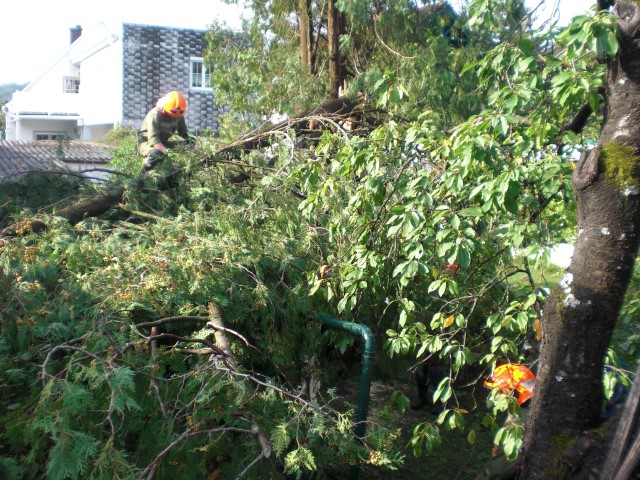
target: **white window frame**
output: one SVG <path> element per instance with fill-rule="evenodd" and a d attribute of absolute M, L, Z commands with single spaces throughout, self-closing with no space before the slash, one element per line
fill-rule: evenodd
<path fill-rule="evenodd" d="M 78 94 L 80 86 L 80 78 L 72 76 L 64 76 L 63 79 L 63 93 L 72 94 Z"/>
<path fill-rule="evenodd" d="M 203 57 L 190 57 L 190 76 L 189 83 L 190 89 L 199 90 L 212 90 L 210 82 L 211 74 L 210 68 L 206 66 Z M 201 65 L 201 71 L 195 75 L 194 71 L 194 65 Z"/>
<path fill-rule="evenodd" d="M 51 132 L 53 131 L 33 131 L 33 137 L 34 141 L 53 140 L 63 140 L 67 138 L 67 132 L 65 131 Z M 36 138 L 39 136 L 45 136 L 48 138 Z"/>

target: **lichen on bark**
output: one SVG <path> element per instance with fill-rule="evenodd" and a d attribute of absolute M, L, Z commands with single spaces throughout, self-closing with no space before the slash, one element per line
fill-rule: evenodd
<path fill-rule="evenodd" d="M 640 157 L 637 151 L 634 147 L 612 140 L 605 143 L 602 149 L 600 158 L 602 167 L 609 183 L 613 184 L 621 190 L 625 190 L 640 187 Z"/>

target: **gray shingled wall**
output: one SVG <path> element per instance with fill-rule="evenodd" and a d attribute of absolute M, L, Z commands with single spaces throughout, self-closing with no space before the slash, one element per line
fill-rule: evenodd
<path fill-rule="evenodd" d="M 147 112 L 155 107 L 157 100 L 169 91 L 178 90 L 184 94 L 188 105 L 186 119 L 190 130 L 197 132 L 204 129 L 218 129 L 217 117 L 224 112 L 214 105 L 213 90 L 206 91 L 189 88 L 190 66 L 190 57 L 202 57 L 205 46 L 205 31 L 129 24 L 123 24 L 123 125 L 138 129 Z"/>

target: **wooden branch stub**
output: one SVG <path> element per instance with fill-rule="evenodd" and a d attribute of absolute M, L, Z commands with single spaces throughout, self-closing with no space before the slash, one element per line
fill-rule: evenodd
<path fill-rule="evenodd" d="M 216 346 L 224 353 L 225 361 L 232 370 L 237 370 L 237 365 L 228 340 L 225 333 L 222 329 L 217 329 L 214 336 Z M 224 327 L 221 313 L 217 305 L 212 302 L 209 305 L 209 321 L 215 329 L 217 325 Z"/>
<path fill-rule="evenodd" d="M 580 159 L 577 163 L 576 169 L 574 171 L 572 177 L 573 186 L 578 190 L 584 189 L 593 183 L 596 178 L 598 173 L 599 158 L 602 148 L 600 144 L 597 147 L 587 152 L 583 152 Z"/>
<path fill-rule="evenodd" d="M 0 237 L 15 237 L 24 233 L 38 233 L 46 230 L 47 228 L 46 224 L 38 220 L 34 220 L 26 224 L 20 223 L 13 224 L 3 229 L 0 233 Z"/>
<path fill-rule="evenodd" d="M 269 458 L 272 452 L 272 448 L 269 439 L 262 432 L 258 424 L 254 423 L 251 424 L 251 430 L 258 441 L 260 445 L 262 450 L 262 454 L 264 458 Z"/>
<path fill-rule="evenodd" d="M 86 217 L 95 217 L 107 212 L 111 208 L 121 202 L 124 194 L 124 189 L 122 188 L 110 195 L 100 195 L 80 202 L 56 212 L 55 215 L 66 219 L 73 224 L 77 223 Z"/>

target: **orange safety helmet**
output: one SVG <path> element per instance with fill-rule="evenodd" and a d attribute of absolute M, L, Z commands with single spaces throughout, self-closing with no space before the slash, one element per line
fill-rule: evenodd
<path fill-rule="evenodd" d="M 163 97 L 158 101 L 158 106 L 161 107 L 163 112 L 173 117 L 182 117 L 186 113 L 187 105 L 186 101 L 184 97 L 180 92 L 176 91 L 171 91 Z"/>
<path fill-rule="evenodd" d="M 514 391 L 518 392 L 518 396 L 517 400 L 519 405 L 521 405 L 532 397 L 535 389 L 536 381 L 536 377 L 526 366 L 519 364 L 504 364 L 495 368 L 494 372 L 490 378 L 484 382 L 485 387 L 492 388 L 498 388 L 504 393 L 508 393 Z"/>

